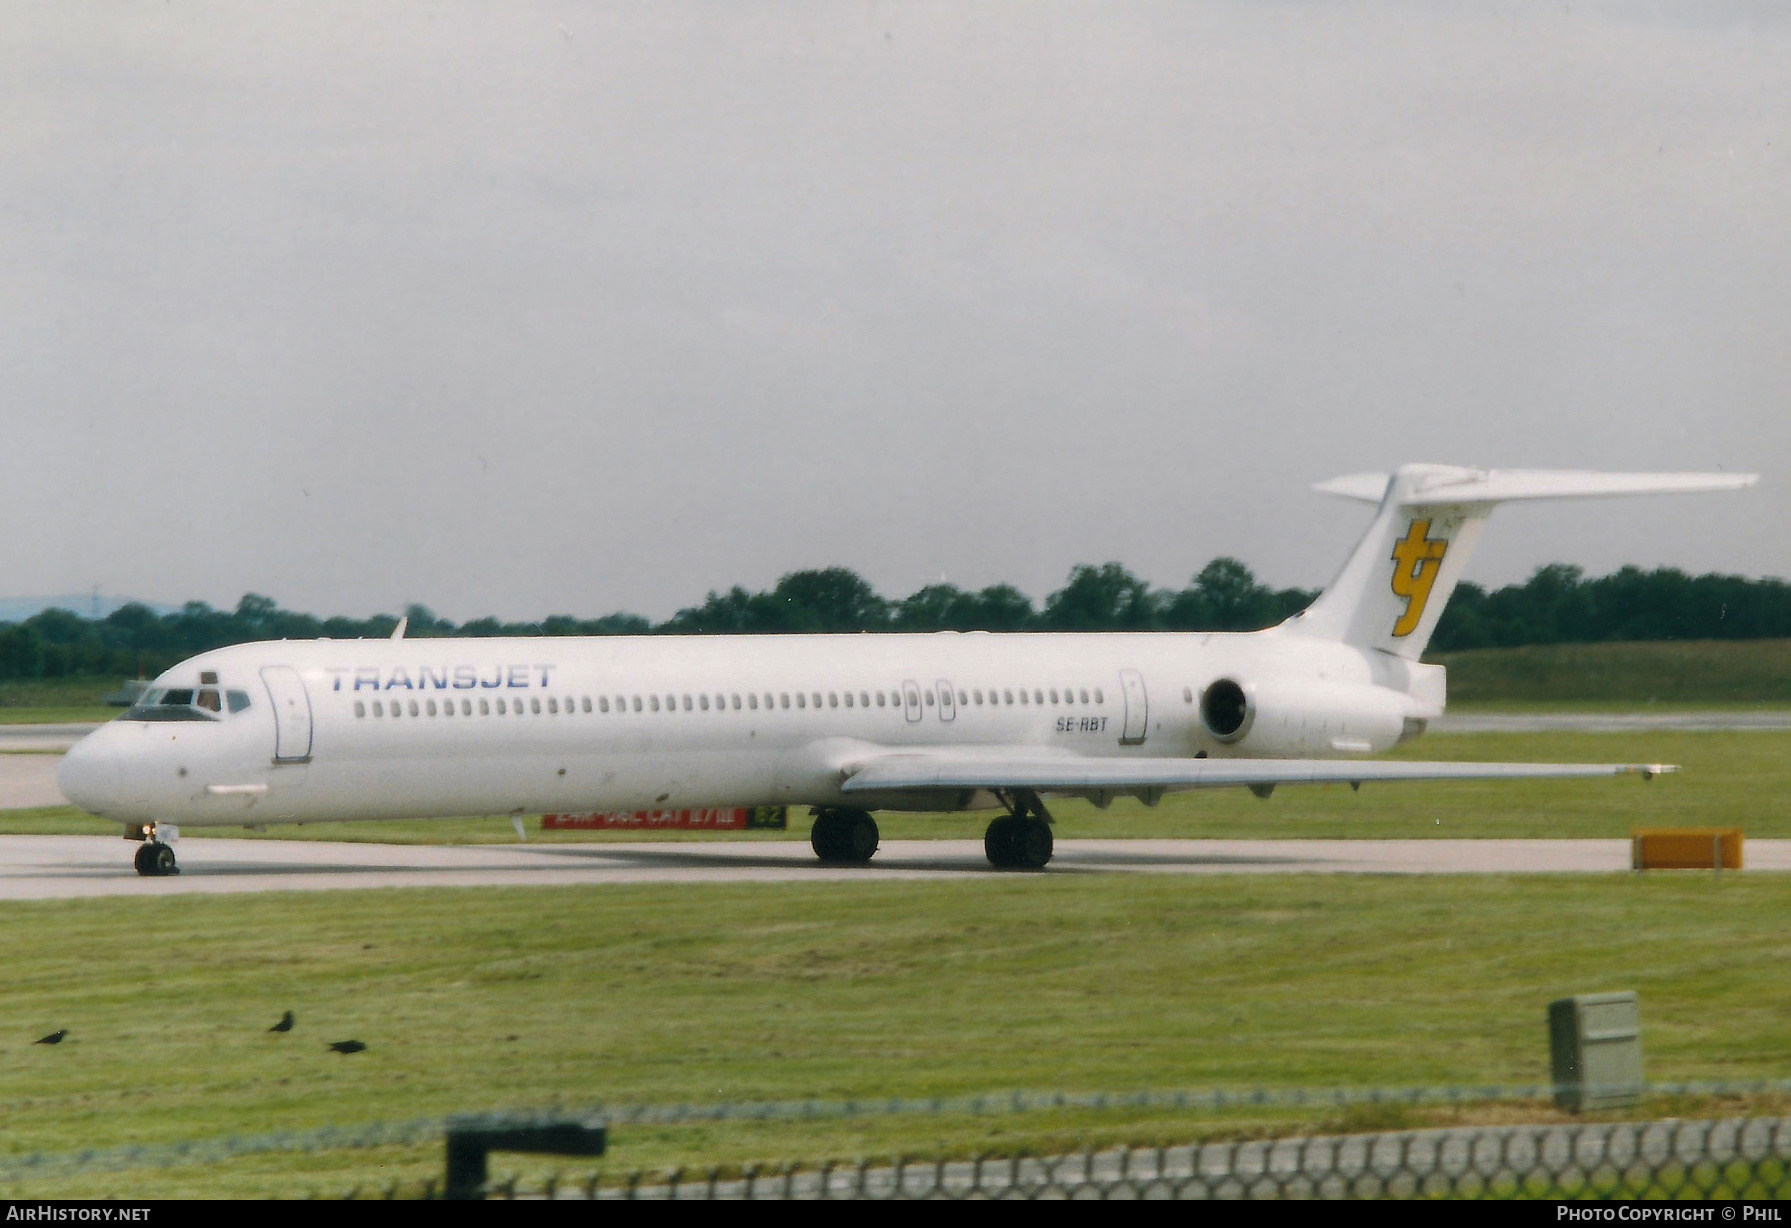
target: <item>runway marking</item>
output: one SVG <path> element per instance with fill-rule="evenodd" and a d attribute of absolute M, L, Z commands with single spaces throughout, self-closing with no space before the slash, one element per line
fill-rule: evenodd
<path fill-rule="evenodd" d="M 177 846 L 183 873 L 173 879 L 141 879 L 131 867 L 132 843 L 106 836 L 0 836 L 0 900 L 410 887 L 532 886 L 646 883 L 770 883 L 851 880 L 936 880 L 1016 874 L 989 867 L 979 840 L 888 841 L 867 867 L 823 866 L 801 841 L 452 846 L 400 845 L 188 837 Z M 1629 840 L 1435 840 L 1064 840 L 1046 874 L 1150 873 L 1165 874 L 1305 873 L 1341 874 L 1615 873 L 1629 870 Z M 1750 840 L 1745 873 L 1791 871 L 1791 840 Z"/>

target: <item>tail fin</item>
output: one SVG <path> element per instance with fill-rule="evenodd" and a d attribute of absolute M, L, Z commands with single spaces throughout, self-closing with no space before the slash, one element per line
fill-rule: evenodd
<path fill-rule="evenodd" d="M 1283 625 L 1291 632 L 1373 648 L 1413 661 L 1420 657 L 1494 506 L 1506 501 L 1660 493 L 1687 493 L 1737 490 L 1753 485 L 1758 476 L 1705 473 L 1620 474 L 1537 470 L 1479 470 L 1437 465 L 1406 465 L 1391 474 L 1355 474 L 1318 485 L 1318 491 L 1378 505 L 1377 516 L 1335 579 L 1312 606 Z"/>

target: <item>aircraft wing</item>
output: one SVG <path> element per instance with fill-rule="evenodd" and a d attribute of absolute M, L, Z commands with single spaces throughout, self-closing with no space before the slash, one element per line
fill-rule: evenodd
<path fill-rule="evenodd" d="M 952 753 L 945 751 L 926 753 L 893 753 L 862 761 L 840 787 L 847 794 L 912 789 L 1030 789 L 1055 793 L 1158 791 L 1235 786 L 1271 787 L 1277 785 L 1442 780 L 1494 780 L 1599 777 L 1638 774 L 1646 778 L 1679 770 L 1676 764 L 1574 764 L 1351 760 L 1215 758 L 1131 758 Z"/>

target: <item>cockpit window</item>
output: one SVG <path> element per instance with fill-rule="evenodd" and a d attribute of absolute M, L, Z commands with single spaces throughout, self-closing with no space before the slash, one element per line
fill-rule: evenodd
<path fill-rule="evenodd" d="M 242 712 L 250 707 L 250 698 L 247 692 L 239 690 L 231 690 L 227 692 L 228 709 L 231 714 Z"/>
<path fill-rule="evenodd" d="M 201 689 L 195 694 L 194 688 L 155 688 L 146 691 L 121 719 L 144 721 L 216 721 L 221 707 L 219 692 L 212 688 Z M 247 706 L 247 696 L 243 705 Z"/>

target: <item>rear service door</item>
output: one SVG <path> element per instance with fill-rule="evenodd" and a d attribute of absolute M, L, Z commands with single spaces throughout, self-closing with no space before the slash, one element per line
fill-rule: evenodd
<path fill-rule="evenodd" d="M 298 671 L 290 666 L 278 665 L 261 668 L 260 673 L 269 694 L 275 715 L 276 731 L 275 761 L 281 763 L 307 763 L 311 756 L 313 732 L 312 712 L 306 688 Z"/>
<path fill-rule="evenodd" d="M 1134 669 L 1124 669 L 1119 671 L 1125 707 L 1125 719 L 1120 741 L 1121 745 L 1138 745 L 1145 742 L 1148 729 L 1148 706 L 1145 685 L 1140 672 Z"/>

